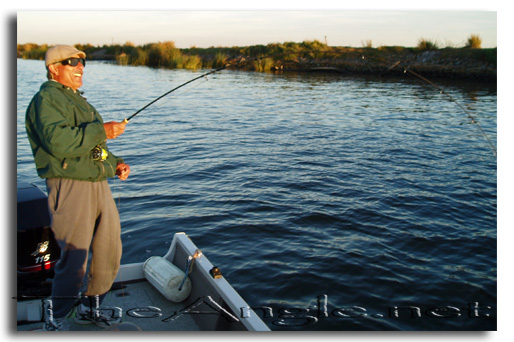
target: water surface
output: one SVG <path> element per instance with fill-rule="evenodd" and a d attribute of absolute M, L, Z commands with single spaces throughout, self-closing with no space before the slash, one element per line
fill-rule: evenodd
<path fill-rule="evenodd" d="M 109 143 L 112 152 L 125 158 L 132 171 L 128 181 L 110 181 L 121 217 L 124 252 L 122 263 L 141 262 L 153 255 L 165 255 L 174 233 L 185 231 L 245 299 L 273 330 L 496 330 L 496 160 L 485 138 L 462 110 L 434 88 L 411 78 L 348 77 L 326 74 L 271 74 L 225 70 L 180 90 L 145 110 L 130 122 L 124 135 Z M 88 62 L 84 79 L 84 95 L 102 114 L 105 121 L 122 120 L 161 94 L 203 72 L 116 66 L 108 63 Z M 37 177 L 24 128 L 24 113 L 31 98 L 45 79 L 43 61 L 18 60 L 17 139 L 18 181 L 32 181 L 45 187 Z M 466 83 L 440 83 L 452 97 L 474 115 L 492 141 L 496 142 L 497 95 L 495 86 Z"/>

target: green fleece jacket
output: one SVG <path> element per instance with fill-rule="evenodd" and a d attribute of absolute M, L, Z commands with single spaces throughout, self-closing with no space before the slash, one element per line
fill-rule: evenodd
<path fill-rule="evenodd" d="M 115 175 L 116 165 L 124 161 L 108 151 L 108 157 L 103 161 L 94 160 L 92 151 L 96 146 L 100 146 L 107 151 L 106 134 L 103 124 L 103 120 L 97 110 L 91 105 L 77 92 L 55 81 L 47 81 L 41 85 L 40 91 L 33 98 L 26 112 L 26 129 L 34 157 L 38 175 L 43 178 L 63 178 L 87 181 L 102 181 Z"/>

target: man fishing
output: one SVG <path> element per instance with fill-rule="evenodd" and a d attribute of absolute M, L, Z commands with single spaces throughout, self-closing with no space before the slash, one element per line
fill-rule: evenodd
<path fill-rule="evenodd" d="M 130 172 L 130 167 L 108 150 L 106 140 L 115 138 L 124 133 L 126 122 L 104 122 L 98 111 L 81 96 L 82 92 L 78 90 L 82 85 L 86 54 L 72 46 L 58 45 L 47 50 L 45 57 L 48 80 L 41 85 L 40 90 L 33 98 L 26 112 L 26 129 L 34 157 L 38 175 L 46 180 L 49 208 L 52 215 L 52 230 L 61 250 L 60 261 L 56 264 L 52 290 L 44 330 L 67 330 L 68 325 L 66 319 L 79 297 L 83 280 L 86 273 L 89 250 L 92 254 L 87 279 L 87 287 L 75 312 L 75 322 L 81 324 L 95 324 L 101 327 L 107 327 L 114 323 L 109 317 L 105 317 L 96 310 L 104 296 L 110 289 L 119 269 L 122 251 L 119 214 L 107 181 L 108 177 L 118 176 L 121 180 L 126 180 Z"/>

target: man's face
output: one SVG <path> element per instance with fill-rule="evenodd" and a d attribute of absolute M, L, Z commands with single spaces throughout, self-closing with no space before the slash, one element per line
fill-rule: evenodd
<path fill-rule="evenodd" d="M 82 86 L 82 79 L 84 67 L 80 62 L 75 66 L 59 64 L 54 64 L 55 69 L 54 76 L 54 80 L 66 86 L 76 90 Z M 81 58 L 77 55 L 71 58 Z"/>

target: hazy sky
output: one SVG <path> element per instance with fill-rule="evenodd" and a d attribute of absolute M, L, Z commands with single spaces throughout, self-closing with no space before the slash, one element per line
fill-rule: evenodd
<path fill-rule="evenodd" d="M 343 46 L 362 47 L 364 42 L 371 41 L 374 48 L 384 45 L 416 46 L 421 37 L 435 42 L 441 47 L 449 46 L 462 47 L 471 34 L 480 35 L 484 48 L 497 46 L 497 13 L 493 10 L 464 10 L 453 7 L 458 10 L 400 10 L 339 10 L 291 10 L 282 8 L 277 10 L 180 10 L 144 11 L 140 10 L 120 11 L 37 11 L 25 10 L 17 12 L 17 43 L 58 44 L 89 43 L 95 45 L 133 43 L 137 45 L 153 42 L 174 41 L 177 47 L 243 46 L 291 41 L 298 42 L 317 39 L 332 46 Z"/>

